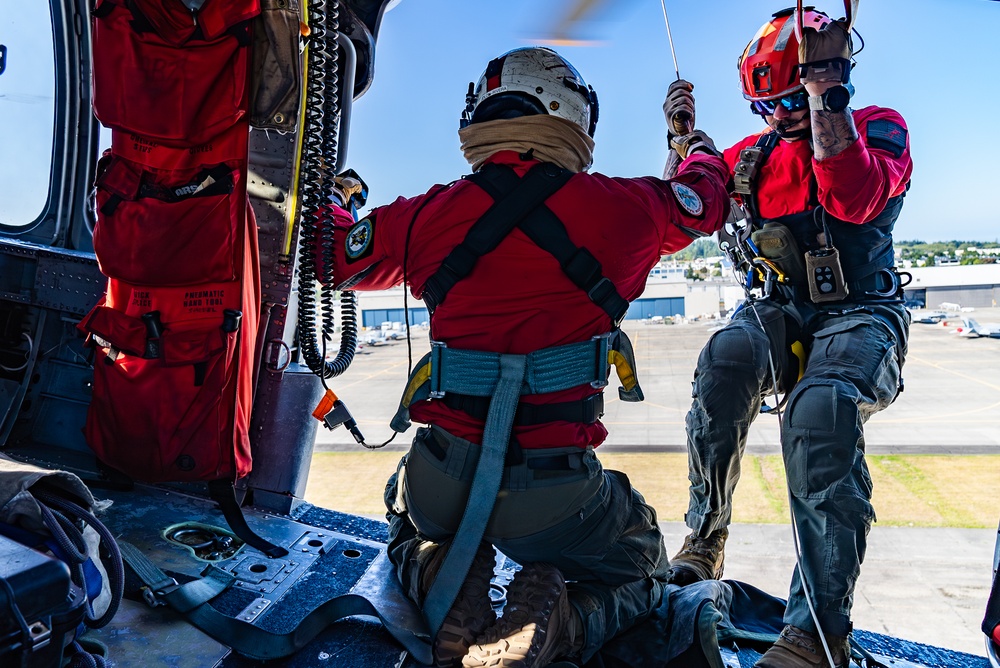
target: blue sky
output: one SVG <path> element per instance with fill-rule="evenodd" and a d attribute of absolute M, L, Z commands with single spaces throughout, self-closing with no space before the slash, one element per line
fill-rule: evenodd
<path fill-rule="evenodd" d="M 853 106 L 876 104 L 897 109 L 908 122 L 915 166 L 912 187 L 896 229 L 897 239 L 994 241 L 1000 238 L 1000 215 L 992 197 L 1000 188 L 995 167 L 1000 146 L 997 67 L 1000 60 L 1000 2 L 989 0 L 866 0 L 861 3 L 856 26 L 866 41 L 853 77 L 858 91 Z M 469 80 L 476 80 L 490 59 L 514 47 L 540 42 L 565 11 L 570 0 L 402 0 L 384 19 L 378 41 L 375 83 L 355 105 L 348 161 L 370 184 L 372 206 L 422 192 L 435 183 L 446 183 L 469 171 L 459 149 L 457 126 Z M 659 0 L 605 0 L 596 20 L 582 24 L 576 36 L 599 43 L 590 47 L 557 47 L 598 91 L 601 104 L 594 169 L 613 176 L 660 175 L 667 149 L 661 103 L 674 73 Z M 0 42 L 8 46 L 7 70 L 0 78 L 0 211 L 0 222 L 24 223 L 37 215 L 45 198 L 47 166 L 43 160 L 52 146 L 52 63 L 40 55 L 51 48 L 51 35 L 33 29 L 48 20 L 46 4 L 0 0 Z M 740 94 L 735 62 L 749 39 L 769 15 L 792 1 L 730 0 L 666 1 L 681 75 L 695 84 L 699 128 L 707 131 L 721 148 L 762 127 Z M 837 16 L 844 11 L 841 0 L 824 0 L 817 7 Z"/>
<path fill-rule="evenodd" d="M 913 184 L 895 231 L 897 239 L 994 241 L 1000 238 L 1000 216 L 991 196 L 1000 188 L 995 168 L 1000 142 L 996 67 L 1000 64 L 1000 2 L 985 0 L 869 0 L 860 4 L 856 25 L 866 43 L 852 78 L 858 90 L 851 106 L 881 105 L 897 109 L 908 122 L 914 163 Z M 378 40 L 375 83 L 355 105 L 348 161 L 370 184 L 370 205 L 385 204 L 399 195 L 416 196 L 435 183 L 446 183 L 469 171 L 459 149 L 458 122 L 469 80 L 477 80 L 488 60 L 512 48 L 537 42 L 557 20 L 565 0 L 404 0 L 385 15 Z M 661 106 L 666 89 L 675 76 L 659 0 L 608 0 L 598 20 L 582 25 L 578 37 L 599 42 L 591 47 L 556 47 L 598 92 L 601 108 L 596 135 L 595 170 L 615 176 L 660 175 L 667 149 Z M 740 0 L 666 1 L 681 75 L 695 84 L 699 127 L 709 133 L 722 148 L 762 127 L 739 93 L 736 60 L 758 27 L 774 12 L 792 3 Z M 816 7 L 833 15 L 843 14 L 843 2 L 827 0 Z"/>

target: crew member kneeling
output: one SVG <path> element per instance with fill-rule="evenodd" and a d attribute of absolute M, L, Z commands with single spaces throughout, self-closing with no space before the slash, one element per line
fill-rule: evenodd
<path fill-rule="evenodd" d="M 405 428 L 410 418 L 424 424 L 386 487 L 390 539 L 388 553 L 404 589 L 423 608 L 435 637 L 434 654 L 438 665 L 544 666 L 559 656 L 588 659 L 610 638 L 645 618 L 661 600 L 669 565 L 655 513 L 622 473 L 603 470 L 593 450 L 608 434 L 600 420 L 609 362 L 617 364 L 624 400 L 640 400 L 628 342 L 618 326 L 659 258 L 719 229 L 729 211 L 724 162 L 707 145 L 683 163 L 675 179 L 610 177 L 590 173 L 598 108 L 597 96 L 570 63 L 548 48 L 530 47 L 511 51 L 490 62 L 467 102 L 459 137 L 474 174 L 379 208 L 356 224 L 342 208 L 332 208 L 338 228 L 333 283 L 354 289 L 381 290 L 404 282 L 430 309 L 432 351 L 411 375 L 394 427 Z M 504 615 L 497 620 L 489 596 L 495 546 L 524 566 L 510 586 Z"/>

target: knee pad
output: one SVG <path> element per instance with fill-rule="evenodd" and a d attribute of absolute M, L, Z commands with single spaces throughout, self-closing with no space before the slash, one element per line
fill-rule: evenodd
<path fill-rule="evenodd" d="M 850 474 L 863 436 L 854 388 L 846 384 L 828 380 L 806 382 L 797 386 L 790 396 L 784 419 L 782 446 L 789 486 L 794 494 L 801 496 L 820 493 L 829 489 Z"/>
<path fill-rule="evenodd" d="M 758 368 L 767 365 L 768 340 L 764 332 L 736 324 L 728 326 L 714 333 L 701 352 L 698 362 L 699 369 L 706 369 L 714 366 Z"/>
<path fill-rule="evenodd" d="M 726 421 L 750 421 L 760 395 L 764 379 L 769 372 L 767 357 L 768 343 L 764 333 L 737 326 L 730 326 L 714 333 L 700 354 L 695 374 L 692 397 L 715 419 Z"/>

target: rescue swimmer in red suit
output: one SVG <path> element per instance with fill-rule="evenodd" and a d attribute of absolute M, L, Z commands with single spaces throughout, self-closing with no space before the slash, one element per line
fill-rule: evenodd
<path fill-rule="evenodd" d="M 699 356 L 693 386 L 693 404 L 687 416 L 690 498 L 685 520 L 692 532 L 672 560 L 671 582 L 681 585 L 721 576 L 732 503 L 749 426 L 761 411 L 763 395 L 775 389 L 784 394 L 781 441 L 800 562 L 793 576 L 781 636 L 756 665 L 762 668 L 848 665 L 853 595 L 875 513 L 871 504 L 872 483 L 864 460 L 864 422 L 893 401 L 901 388 L 900 373 L 906 350 L 909 320 L 895 263 L 891 235 L 912 171 L 907 126 L 897 111 L 872 105 L 852 111 L 848 106 L 853 91 L 849 79 L 853 56 L 850 24 L 809 8 L 804 11 L 801 49 L 793 10 L 778 12 L 759 30 L 740 57 L 739 68 L 744 97 L 769 126 L 767 132 L 745 138 L 724 152 L 734 191 L 753 220 L 752 254 L 764 256 L 765 296 L 743 306 L 726 327 L 714 334 Z M 672 83 L 664 108 L 678 156 L 686 156 L 687 146 L 705 141 L 693 128 L 694 101 L 688 81 Z"/>
<path fill-rule="evenodd" d="M 622 473 L 603 469 L 593 450 L 608 436 L 601 419 L 609 359 L 617 365 L 623 400 L 641 400 L 629 343 L 618 326 L 658 259 L 720 229 L 729 211 L 726 165 L 708 145 L 693 150 L 670 181 L 654 177 L 614 178 L 590 172 L 598 110 L 597 95 L 570 63 L 548 48 L 526 47 L 491 60 L 475 88 L 471 85 L 459 135 L 473 174 L 413 198 L 400 198 L 356 223 L 340 206 L 331 208 L 338 235 L 330 282 L 357 290 L 385 289 L 403 283 L 429 307 L 432 352 L 414 368 L 394 424 L 424 423 L 386 488 L 390 540 L 387 551 L 405 591 L 423 610 L 434 638 L 436 665 L 545 666 L 558 656 L 589 660 L 606 641 L 645 618 L 661 601 L 670 567 L 655 513 Z M 488 596 L 495 563 L 494 546 L 523 566 L 509 586 L 502 618 L 497 619 Z M 337 179 L 342 203 L 354 196 L 359 183 Z"/>

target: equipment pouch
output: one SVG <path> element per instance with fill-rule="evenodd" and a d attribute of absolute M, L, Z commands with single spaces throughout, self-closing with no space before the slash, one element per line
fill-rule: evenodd
<path fill-rule="evenodd" d="M 93 234 L 93 243 L 101 271 L 107 276 L 133 284 L 159 286 L 186 285 L 235 280 L 239 270 L 238 254 L 242 209 L 233 193 L 243 191 L 236 187 L 241 170 L 225 164 L 187 170 L 153 170 L 112 155 L 105 155 L 98 168 L 96 201 L 98 214 Z"/>
<path fill-rule="evenodd" d="M 832 247 L 806 252 L 805 259 L 810 298 L 813 303 L 820 303 L 842 301 L 848 296 L 848 290 L 839 258 L 839 253 L 837 249 Z"/>
<path fill-rule="evenodd" d="M 303 82 L 300 51 L 300 12 L 297 0 L 262 0 L 261 14 L 253 23 L 254 38 L 251 69 L 250 124 L 258 129 L 272 129 L 282 132 L 293 132 L 297 126 L 301 88 Z"/>
<path fill-rule="evenodd" d="M 95 115 L 104 125 L 112 129 L 140 135 L 165 146 L 190 147 L 204 144 L 237 122 L 246 112 L 246 90 L 250 40 L 248 19 L 260 12 L 255 0 L 208 2 L 192 22 L 192 15 L 182 3 L 145 0 L 101 0 L 92 12 L 93 52 L 94 56 L 93 93 Z"/>
<path fill-rule="evenodd" d="M 806 282 L 806 267 L 791 230 L 785 225 L 775 222 L 769 222 L 764 225 L 762 229 L 755 230 L 751 235 L 751 239 L 764 258 L 772 261 L 787 277 L 786 284 L 801 285 Z"/>
<path fill-rule="evenodd" d="M 238 331 L 227 331 L 225 315 L 188 321 L 171 321 L 164 315 L 160 357 L 150 359 L 129 353 L 132 328 L 123 326 L 130 316 L 103 317 L 110 308 L 101 304 L 81 324 L 81 328 L 97 335 L 92 399 L 84 430 L 88 444 L 102 462 L 140 482 L 211 480 L 245 475 L 251 466 L 247 436 L 236 422 L 235 399 L 238 369 Z M 160 297 L 152 296 L 153 306 L 163 307 L 155 303 Z M 207 289 L 196 294 L 219 292 Z"/>

